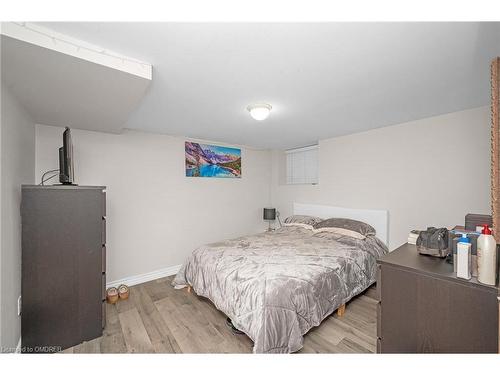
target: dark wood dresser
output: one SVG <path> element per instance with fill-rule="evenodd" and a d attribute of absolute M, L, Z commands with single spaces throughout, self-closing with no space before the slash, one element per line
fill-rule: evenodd
<path fill-rule="evenodd" d="M 467 280 L 457 278 L 453 271 L 453 265 L 449 264 L 443 259 L 418 254 L 415 245 L 405 244 L 378 260 L 377 290 L 379 301 L 377 313 L 377 353 L 497 353 L 499 342 L 499 327 L 498 286 L 489 286 L 481 284 L 474 278 Z"/>
<path fill-rule="evenodd" d="M 22 220 L 22 312 L 21 322 L 22 352 L 26 353 L 49 352 L 58 351 L 101 336 L 105 321 L 106 249 L 106 232 L 105 227 L 106 205 L 105 186 L 71 186 L 57 185 L 51 186 L 23 185 L 21 210 Z"/>

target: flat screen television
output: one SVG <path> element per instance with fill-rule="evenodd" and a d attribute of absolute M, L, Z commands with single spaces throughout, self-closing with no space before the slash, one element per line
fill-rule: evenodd
<path fill-rule="evenodd" d="M 70 185 L 74 185 L 74 176 L 73 153 L 73 149 L 71 135 L 71 131 L 69 127 L 66 127 L 63 136 L 63 147 L 59 147 L 59 180 L 61 184 Z"/>

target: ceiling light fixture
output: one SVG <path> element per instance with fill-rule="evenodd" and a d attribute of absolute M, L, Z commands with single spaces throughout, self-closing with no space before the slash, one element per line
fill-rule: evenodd
<path fill-rule="evenodd" d="M 268 104 L 264 103 L 249 105 L 247 108 L 248 112 L 249 111 L 252 118 L 258 121 L 262 121 L 266 119 L 269 115 L 272 108 L 272 106 Z"/>

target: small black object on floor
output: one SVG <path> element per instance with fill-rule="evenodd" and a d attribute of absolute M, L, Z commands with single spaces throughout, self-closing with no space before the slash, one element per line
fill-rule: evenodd
<path fill-rule="evenodd" d="M 226 321 L 227 326 L 231 328 L 232 332 L 235 334 L 244 334 L 244 332 L 239 330 L 235 328 L 230 318 L 227 318 Z"/>

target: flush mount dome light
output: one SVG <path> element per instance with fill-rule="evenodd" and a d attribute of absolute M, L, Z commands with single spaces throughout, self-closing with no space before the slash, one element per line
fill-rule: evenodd
<path fill-rule="evenodd" d="M 269 115 L 272 108 L 272 106 L 268 104 L 264 103 L 250 105 L 246 108 L 250 113 L 250 114 L 255 120 L 260 121 L 265 120 Z"/>

